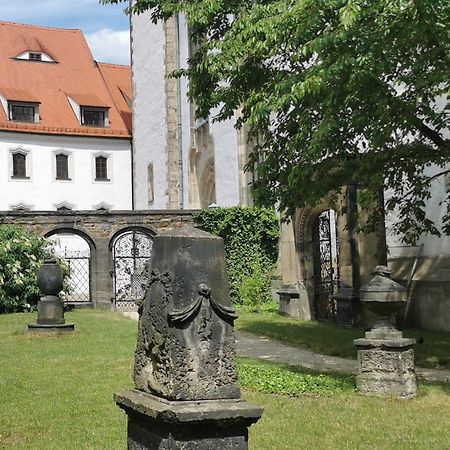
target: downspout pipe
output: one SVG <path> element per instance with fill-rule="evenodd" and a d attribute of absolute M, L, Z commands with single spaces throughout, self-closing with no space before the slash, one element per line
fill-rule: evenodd
<path fill-rule="evenodd" d="M 179 166 L 179 208 L 184 210 L 184 175 L 183 152 L 182 119 L 182 113 L 181 109 L 182 105 L 181 98 L 181 80 L 178 76 L 176 79 L 177 87 L 177 134 L 178 144 Z M 178 13 L 176 16 L 176 70 L 178 71 L 181 67 L 180 36 L 180 17 Z"/>

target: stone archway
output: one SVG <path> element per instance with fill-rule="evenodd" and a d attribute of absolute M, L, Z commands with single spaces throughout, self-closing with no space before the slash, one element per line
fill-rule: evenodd
<path fill-rule="evenodd" d="M 307 207 L 297 211 L 293 220 L 294 234 L 296 253 L 299 263 L 299 289 L 303 289 L 303 295 L 307 300 L 311 317 L 319 320 L 334 319 L 336 312 L 333 296 L 339 287 L 339 279 L 340 269 L 338 256 L 338 242 L 340 241 L 343 218 L 333 212 L 333 230 L 329 229 L 328 235 L 324 218 L 329 215 L 328 211 L 334 211 L 329 202 L 325 201 L 313 208 Z"/>
<path fill-rule="evenodd" d="M 91 238 L 81 231 L 72 229 L 59 228 L 46 233 L 45 236 L 49 241 L 53 241 L 53 251 L 56 256 L 65 260 L 69 268 L 69 275 L 67 281 L 69 288 L 69 292 L 63 295 L 63 299 L 66 303 L 76 306 L 92 304 L 92 256 L 95 256 L 95 245 Z"/>

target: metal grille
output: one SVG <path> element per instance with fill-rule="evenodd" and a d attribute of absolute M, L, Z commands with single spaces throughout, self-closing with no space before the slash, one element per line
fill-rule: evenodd
<path fill-rule="evenodd" d="M 69 286 L 69 292 L 62 295 L 63 301 L 68 302 L 81 303 L 90 301 L 90 251 L 68 251 L 66 250 L 58 256 L 64 258 L 69 265 L 70 270 L 68 279 L 66 281 Z"/>
<path fill-rule="evenodd" d="M 321 320 L 335 320 L 336 316 L 336 302 L 333 297 L 339 286 L 339 279 L 338 256 L 339 249 L 336 230 L 334 211 L 330 210 L 325 210 L 317 219 L 315 227 L 314 240 L 314 279 L 315 289 L 314 302 L 316 319 Z"/>
<path fill-rule="evenodd" d="M 149 236 L 141 232 L 135 231 L 130 231 L 120 236 L 115 242 L 113 247 L 114 269 L 115 309 L 124 310 L 136 310 L 136 300 L 142 299 L 145 295 L 147 284 L 147 278 L 146 265 L 150 258 L 152 250 L 153 241 Z"/>

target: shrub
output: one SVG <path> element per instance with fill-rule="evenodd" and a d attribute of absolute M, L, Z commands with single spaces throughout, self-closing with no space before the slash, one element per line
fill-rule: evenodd
<path fill-rule="evenodd" d="M 199 211 L 194 216 L 200 228 L 223 238 L 230 286 L 230 291 L 233 301 L 237 303 L 244 303 L 257 308 L 260 303 L 270 298 L 271 277 L 274 269 L 278 254 L 279 223 L 274 211 L 270 209 L 251 207 L 234 207 L 230 208 L 216 208 Z"/>
<path fill-rule="evenodd" d="M 0 314 L 5 313 L 20 312 L 28 310 L 38 302 L 39 298 L 39 290 L 36 279 L 38 270 L 45 258 L 50 256 L 46 240 L 38 235 L 19 227 L 10 225 L 0 225 Z"/>

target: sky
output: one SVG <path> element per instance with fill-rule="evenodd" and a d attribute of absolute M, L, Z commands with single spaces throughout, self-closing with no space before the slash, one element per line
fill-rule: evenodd
<path fill-rule="evenodd" d="M 0 0 L 0 20 L 28 24 L 64 28 L 78 28 L 82 30 L 87 40 L 96 61 L 120 64 L 129 64 L 130 58 L 129 53 L 129 18 L 123 12 L 128 2 L 117 5 L 101 5 L 98 0 Z"/>

